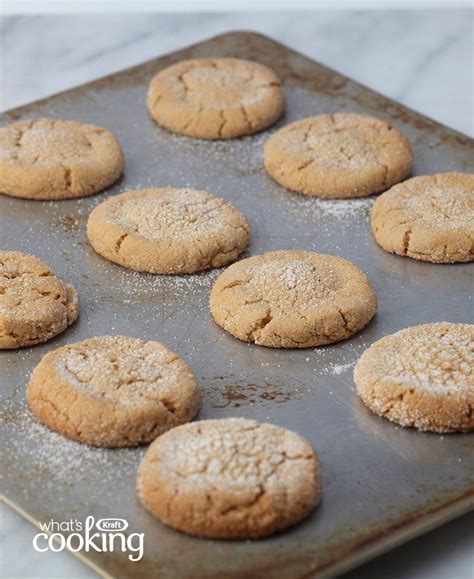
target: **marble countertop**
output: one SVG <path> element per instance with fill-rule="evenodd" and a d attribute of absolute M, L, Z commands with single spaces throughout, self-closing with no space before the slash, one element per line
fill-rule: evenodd
<path fill-rule="evenodd" d="M 131 66 L 219 33 L 239 29 L 260 31 L 361 82 L 459 131 L 472 135 L 474 131 L 474 106 L 472 60 L 473 18 L 470 10 L 433 10 L 420 11 L 317 11 L 309 13 L 155 14 L 123 14 L 8 16 L 0 20 L 0 110 L 5 110 Z M 474 512 L 390 552 L 346 575 L 347 579 L 474 579 Z M 97 577 L 94 573 L 68 553 L 37 553 L 30 547 L 35 528 L 3 504 L 0 515 L 0 575 L 6 579 Z"/>

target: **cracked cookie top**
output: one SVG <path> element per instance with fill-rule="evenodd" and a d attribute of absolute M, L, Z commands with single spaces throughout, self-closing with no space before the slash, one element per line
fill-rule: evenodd
<path fill-rule="evenodd" d="M 143 402 L 161 402 L 171 408 L 175 405 L 167 397 L 173 397 L 173 389 L 188 383 L 195 387 L 195 380 L 190 370 L 174 353 L 158 342 L 146 342 L 142 340 L 123 336 L 107 336 L 99 338 L 93 338 L 62 348 L 56 352 L 53 363 L 57 371 L 61 373 L 64 379 L 101 400 L 107 400 L 125 405 L 139 404 Z"/>
<path fill-rule="evenodd" d="M 289 189 L 306 195 L 330 198 L 345 198 L 367 196 L 384 190 L 408 176 L 412 165 L 412 153 L 406 138 L 385 122 L 366 115 L 346 113 L 317 116 L 294 122 L 277 131 L 268 141 L 265 147 L 264 162 L 268 173 L 280 184 Z"/>
<path fill-rule="evenodd" d="M 109 446 L 126 446 L 151 440 L 159 434 L 172 427 L 192 419 L 200 406 L 199 389 L 190 368 L 175 354 L 159 342 L 142 340 L 124 336 L 105 336 L 93 338 L 59 348 L 45 356 L 33 373 L 28 390 L 28 398 L 33 412 L 47 425 L 62 434 L 90 444 Z"/>
<path fill-rule="evenodd" d="M 229 267 L 217 280 L 212 290 L 210 301 L 211 312 L 216 322 L 237 338 L 271 347 L 308 347 L 331 343 L 348 337 L 365 326 L 375 313 L 376 305 L 375 292 L 364 274 L 350 261 L 334 256 L 295 250 L 271 252 L 243 260 Z"/>
<path fill-rule="evenodd" d="M 474 429 L 474 380 L 472 371 L 474 364 L 474 325 L 441 322 L 410 327 L 380 339 L 364 352 L 355 369 L 354 377 L 358 393 L 369 407 L 377 413 L 404 426 L 414 426 L 423 430 L 445 431 Z"/>
<path fill-rule="evenodd" d="M 241 212 L 221 199 L 207 193 L 190 189 L 178 189 L 164 188 L 139 190 L 122 194 L 108 199 L 94 209 L 89 218 L 88 229 L 89 240 L 97 252 L 108 259 L 131 269 L 156 273 L 191 273 L 212 267 L 218 267 L 235 259 L 246 247 L 250 232 L 248 222 Z"/>
<path fill-rule="evenodd" d="M 57 335 L 77 319 L 79 307 L 78 295 L 73 287 L 62 282 L 49 267 L 36 257 L 15 251 L 0 251 L 0 349 L 15 348 L 41 343 Z"/>
<path fill-rule="evenodd" d="M 385 250 L 417 259 L 439 263 L 465 262 L 474 260 L 474 174 L 464 173 L 443 173 L 435 175 L 415 177 L 393 187 L 377 199 L 372 209 L 371 217 L 372 229 L 376 240 Z"/>
<path fill-rule="evenodd" d="M 138 493 L 145 506 L 164 522 L 181 530 L 210 537 L 236 538 L 264 536 L 293 524 L 310 513 L 319 501 L 321 490 L 317 456 L 309 443 L 297 434 L 284 428 L 239 418 L 220 420 L 206 420 L 176 428 L 158 439 L 148 450 L 140 466 L 138 478 Z"/>
<path fill-rule="evenodd" d="M 31 121 L 24 121 L 0 128 L 0 192 L 13 196 L 36 199 L 62 199 L 86 196 L 97 192 L 113 184 L 121 175 L 124 163 L 121 148 L 114 136 L 106 129 L 73 121 L 43 119 Z"/>
<path fill-rule="evenodd" d="M 182 61 L 159 72 L 151 81 L 148 94 L 148 107 L 151 115 L 158 124 L 172 131 L 204 139 L 227 139 L 257 132 L 271 125 L 280 117 L 284 110 L 285 102 L 280 80 L 270 69 L 260 63 L 232 58 L 209 58 Z"/>

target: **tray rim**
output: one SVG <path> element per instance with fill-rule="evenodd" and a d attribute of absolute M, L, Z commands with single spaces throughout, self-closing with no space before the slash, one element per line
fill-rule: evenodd
<path fill-rule="evenodd" d="M 384 554 L 450 522 L 461 516 L 474 511 L 474 490 L 459 498 L 447 502 L 423 514 L 417 515 L 420 520 L 416 523 L 406 521 L 396 527 L 395 531 L 389 532 L 385 537 L 369 539 L 363 547 L 357 545 L 342 559 L 335 562 L 330 562 L 305 574 L 301 579 L 305 578 L 330 579 L 344 573 L 352 570 Z M 103 579 L 114 579 L 113 575 L 108 574 L 105 570 L 78 551 L 70 551 L 66 546 L 65 551 L 74 556 Z M 2 493 L 0 497 L 4 504 L 22 517 L 38 530 L 44 531 L 38 522 L 21 507 Z M 50 536 L 51 534 L 47 529 L 46 531 Z"/>

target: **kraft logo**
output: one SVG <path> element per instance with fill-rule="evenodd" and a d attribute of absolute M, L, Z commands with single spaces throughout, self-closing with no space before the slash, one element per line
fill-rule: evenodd
<path fill-rule="evenodd" d="M 128 558 L 132 561 L 139 561 L 144 555 L 144 533 L 131 533 L 125 536 L 124 531 L 129 527 L 129 523 L 124 519 L 118 518 L 105 518 L 95 521 L 94 516 L 88 516 L 84 523 L 76 519 L 60 522 L 52 520 L 46 523 L 40 523 L 41 532 L 35 535 L 33 539 L 33 548 L 39 552 L 51 551 L 58 552 L 67 549 L 73 552 L 84 551 L 88 552 L 93 550 L 99 552 L 129 552 Z"/>
<path fill-rule="evenodd" d="M 125 519 L 111 518 L 105 519 L 99 519 L 96 523 L 96 528 L 101 531 L 109 531 L 114 530 L 119 531 L 123 531 L 129 527 L 128 523 Z"/>

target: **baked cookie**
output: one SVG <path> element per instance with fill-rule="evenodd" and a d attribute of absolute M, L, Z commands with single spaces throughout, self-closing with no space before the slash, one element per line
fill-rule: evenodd
<path fill-rule="evenodd" d="M 188 189 L 163 188 L 138 190 L 111 197 L 96 207 L 90 215 L 87 227 L 89 241 L 97 252 L 108 260 L 133 270 L 161 274 L 177 274 L 192 273 L 213 267 L 219 267 L 235 260 L 248 244 L 250 229 L 247 221 L 240 211 L 218 198 L 204 192 Z"/>
<path fill-rule="evenodd" d="M 306 195 L 327 198 L 350 198 L 367 196 L 384 190 L 410 175 L 413 159 L 411 148 L 405 137 L 387 123 L 367 115 L 347 113 L 321 115 L 294 122 L 277 131 L 267 142 L 264 151 L 264 163 L 267 171 L 273 179 L 286 188 Z"/>
<path fill-rule="evenodd" d="M 62 332 L 77 319 L 79 310 L 79 300 L 76 290 L 70 285 L 63 283 L 46 264 L 36 257 L 19 252 L 0 250 L 0 349 L 11 349 L 38 344 L 47 341 Z"/>
<path fill-rule="evenodd" d="M 310 514 L 320 501 L 321 487 L 318 458 L 311 445 L 299 435 L 284 428 L 240 418 L 230 418 L 218 420 L 206 420 L 178 427 L 159 437 L 148 449 L 139 467 L 137 483 L 138 495 L 145 507 L 164 523 L 187 533 L 212 538 L 232 539 L 259 538 L 282 530 L 296 523 Z"/>
<path fill-rule="evenodd" d="M 93 338 L 62 347 L 47 354 L 33 371 L 28 387 L 27 396 L 30 408 L 40 421 L 53 430 L 66 437 L 96 446 L 119 447 L 133 446 L 150 441 L 166 430 L 190 420 L 197 414 L 200 406 L 200 392 L 190 369 L 179 357 L 160 343 L 122 336 L 106 336 Z"/>
<path fill-rule="evenodd" d="M 148 108 L 151 115 L 158 124 L 171 131 L 203 139 L 227 139 L 255 133 L 264 129 L 276 122 L 284 112 L 285 100 L 280 81 L 273 71 L 260 63 L 232 58 L 208 58 L 181 61 L 160 71 L 151 81 L 148 93 Z"/>
<path fill-rule="evenodd" d="M 350 261 L 335 256 L 295 250 L 272 252 L 242 260 L 226 269 L 217 280 L 211 291 L 210 308 L 214 320 L 232 335 L 242 340 L 265 346 L 279 348 L 304 348 L 328 344 L 348 338 L 366 325 L 375 314 L 377 302 L 375 292 L 366 276 Z"/>
<path fill-rule="evenodd" d="M 32 121 L 23 121 L 0 128 L 0 192 L 15 197 L 43 200 L 59 200 L 87 196 L 98 192 L 110 186 L 121 176 L 125 164 L 121 148 L 114 136 L 106 129 L 74 121 L 40 119 Z"/>
<path fill-rule="evenodd" d="M 378 198 L 372 208 L 371 217 L 372 230 L 378 244 L 387 251 L 420 260 L 438 263 L 469 262 L 474 260 L 474 174 L 460 173 L 444 173 L 438 175 L 415 177 L 393 187 Z"/>
<path fill-rule="evenodd" d="M 474 325 L 446 323 L 432 323 L 407 328 L 378 340 L 362 355 L 355 369 L 354 378 L 358 393 L 367 407 L 377 414 L 403 426 L 415 427 L 423 431 L 445 432 L 460 431 L 470 431 L 474 429 L 474 380 L 472 370 L 474 366 Z"/>

